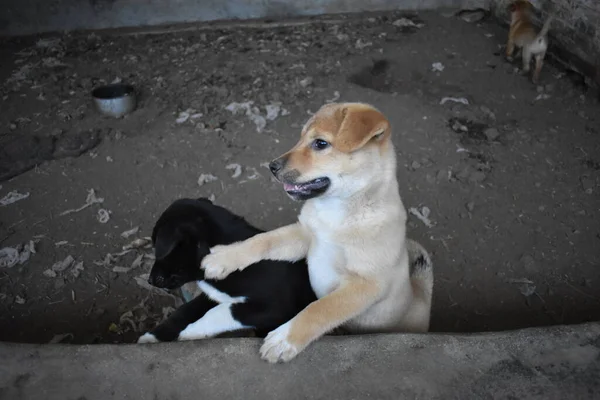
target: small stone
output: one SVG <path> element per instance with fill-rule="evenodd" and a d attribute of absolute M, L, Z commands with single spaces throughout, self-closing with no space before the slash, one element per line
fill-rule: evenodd
<path fill-rule="evenodd" d="M 464 11 L 459 13 L 461 19 L 462 19 L 467 22 L 472 23 L 478 22 L 482 20 L 485 16 L 485 12 L 482 10 L 475 10 L 471 11 L 467 10 L 469 11 Z"/>
<path fill-rule="evenodd" d="M 595 185 L 593 180 L 588 177 L 585 176 L 580 178 L 580 183 L 581 181 L 582 188 L 586 194 L 592 194 Z"/>
<path fill-rule="evenodd" d="M 13 123 L 11 123 L 10 122 L 9 127 L 11 130 L 15 130 L 17 127 L 17 125 Z"/>
<path fill-rule="evenodd" d="M 445 180 L 447 179 L 448 175 L 447 171 L 443 170 L 439 170 L 436 175 L 436 178 L 438 181 Z"/>
<path fill-rule="evenodd" d="M 304 88 L 308 87 L 308 86 L 312 85 L 313 81 L 313 78 L 311 77 L 307 77 L 301 80 L 300 80 L 299 84 Z"/>
<path fill-rule="evenodd" d="M 426 174 L 426 178 L 425 176 L 426 181 L 430 184 L 432 184 L 436 183 L 436 178 L 430 174 Z"/>
<path fill-rule="evenodd" d="M 468 215 L 465 213 L 461 211 L 460 213 L 459 211 L 459 217 L 460 219 L 464 219 L 468 218 Z"/>
<path fill-rule="evenodd" d="M 17 304 L 22 305 L 26 303 L 26 299 L 24 297 L 17 295 L 16 294 L 14 301 Z"/>
<path fill-rule="evenodd" d="M 411 168 L 414 170 L 418 169 L 422 166 L 421 165 L 418 161 L 413 161 L 411 165 Z"/>
<path fill-rule="evenodd" d="M 475 204 L 474 202 L 468 202 L 466 205 L 467 210 L 470 212 L 472 212 L 474 210 Z"/>
<path fill-rule="evenodd" d="M 492 141 L 498 138 L 500 135 L 499 131 L 495 128 L 487 128 L 484 132 L 484 133 L 486 137 L 489 141 Z"/>
<path fill-rule="evenodd" d="M 491 111 L 492 110 L 485 106 L 481 106 L 480 109 L 486 116 L 492 120 L 496 120 L 496 118 L 495 113 Z"/>
<path fill-rule="evenodd" d="M 525 255 L 521 257 L 520 262 L 522 266 L 527 273 L 533 274 L 537 273 L 539 269 L 534 259 L 531 255 L 530 255 L 525 254 L 527 255 Z"/>

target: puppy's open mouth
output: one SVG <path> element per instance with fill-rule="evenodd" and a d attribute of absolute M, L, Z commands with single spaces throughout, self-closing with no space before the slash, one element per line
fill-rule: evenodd
<path fill-rule="evenodd" d="M 304 200 L 314 197 L 323 193 L 326 191 L 330 184 L 330 179 L 326 177 L 322 177 L 307 182 L 301 183 L 283 183 L 284 190 L 292 197 L 297 199 Z"/>

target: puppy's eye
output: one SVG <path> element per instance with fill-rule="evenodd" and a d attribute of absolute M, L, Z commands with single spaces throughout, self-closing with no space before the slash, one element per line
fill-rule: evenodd
<path fill-rule="evenodd" d="M 329 145 L 330 144 L 326 141 L 321 139 L 315 139 L 312 144 L 312 147 L 316 150 L 322 150 L 328 147 Z"/>

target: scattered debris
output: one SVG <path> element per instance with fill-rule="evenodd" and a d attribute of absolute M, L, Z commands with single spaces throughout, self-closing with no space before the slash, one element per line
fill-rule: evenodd
<path fill-rule="evenodd" d="M 57 262 L 56 263 L 52 265 L 51 270 L 55 272 L 61 272 L 65 270 L 70 267 L 73 263 L 74 262 L 74 258 L 70 255 L 68 255 L 64 260 Z"/>
<path fill-rule="evenodd" d="M 475 203 L 473 202 L 468 202 L 465 206 L 469 212 L 472 212 L 473 211 L 475 207 Z"/>
<path fill-rule="evenodd" d="M 425 25 L 422 23 L 416 23 L 413 21 L 407 18 L 400 18 L 391 23 L 393 24 L 391 25 L 403 28 L 421 28 Z"/>
<path fill-rule="evenodd" d="M 62 342 L 66 339 L 68 338 L 73 339 L 74 337 L 75 336 L 71 333 L 65 333 L 61 334 L 58 334 L 54 335 L 52 339 L 47 343 L 50 344 L 57 344 Z"/>
<path fill-rule="evenodd" d="M 32 254 L 36 254 L 35 243 L 32 239 L 28 243 L 19 245 L 15 248 L 11 247 L 7 247 L 0 249 L 0 268 L 11 268 L 18 264 L 21 265 L 28 261 Z"/>
<path fill-rule="evenodd" d="M 111 266 L 109 265 L 117 260 L 117 257 L 110 253 L 107 253 L 103 261 L 94 261 L 93 263 L 98 266 L 105 267 Z"/>
<path fill-rule="evenodd" d="M 163 296 L 174 297 L 176 297 L 164 290 L 163 290 L 149 284 L 148 282 L 149 274 L 143 274 L 134 278 L 136 282 L 139 286 L 152 292 Z"/>
<path fill-rule="evenodd" d="M 469 101 L 465 98 L 463 97 L 459 98 L 453 97 L 443 97 L 440 102 L 441 105 L 445 104 L 445 103 L 450 101 L 451 102 L 461 103 L 465 105 L 469 105 Z"/>
<path fill-rule="evenodd" d="M 334 93 L 333 98 L 326 100 L 326 103 L 333 103 L 339 100 L 340 96 L 340 95 L 339 91 L 334 91 Z"/>
<path fill-rule="evenodd" d="M 540 93 L 542 94 L 538 94 L 534 100 L 534 101 L 545 100 L 550 98 L 551 97 L 550 95 L 545 93 Z"/>
<path fill-rule="evenodd" d="M 309 86 L 312 85 L 313 81 L 313 78 L 311 77 L 307 77 L 299 81 L 300 87 L 301 85 L 304 89 L 305 88 Z"/>
<path fill-rule="evenodd" d="M 355 44 L 355 48 L 359 49 L 363 49 L 367 47 L 372 46 L 373 43 L 368 41 L 363 41 L 363 40 L 359 38 L 356 42 Z"/>
<path fill-rule="evenodd" d="M 43 271 L 43 275 L 49 278 L 56 278 L 57 276 L 56 272 L 50 269 L 47 269 Z"/>
<path fill-rule="evenodd" d="M 249 174 L 246 178 L 246 180 L 255 180 L 263 176 L 253 167 L 249 167 L 248 166 L 247 171 L 252 171 L 252 174 Z"/>
<path fill-rule="evenodd" d="M 61 38 L 41 38 L 43 39 L 39 39 L 36 43 L 36 47 L 41 48 L 54 48 L 58 46 L 61 42 Z"/>
<path fill-rule="evenodd" d="M 225 168 L 228 170 L 234 170 L 233 174 L 231 177 L 235 179 L 239 177 L 242 173 L 242 168 L 240 164 L 233 163 L 228 165 Z"/>
<path fill-rule="evenodd" d="M 60 241 L 55 243 L 55 247 L 57 247 L 57 248 L 68 244 L 68 241 L 64 240 L 65 241 Z"/>
<path fill-rule="evenodd" d="M 9 247 L 4 248 L 0 249 L 0 267 L 6 268 L 10 268 L 17 264 L 19 257 L 19 253 L 17 249 Z"/>
<path fill-rule="evenodd" d="M 272 103 L 265 106 L 266 114 L 266 119 L 272 121 L 276 119 L 279 115 L 284 116 L 289 115 L 289 111 L 281 107 L 281 103 L 277 102 Z"/>
<path fill-rule="evenodd" d="M 89 191 L 88 189 L 88 194 L 84 205 L 76 209 L 71 209 L 64 211 L 60 214 L 62 216 L 67 215 L 73 213 L 79 212 L 88 207 L 94 204 L 99 204 L 104 202 L 104 198 L 98 198 L 95 193 L 94 189 L 90 189 Z"/>
<path fill-rule="evenodd" d="M 524 284 L 521 284 L 519 287 L 520 292 L 526 297 L 529 297 L 536 293 L 536 286 L 528 283 Z"/>
<path fill-rule="evenodd" d="M 134 235 L 138 233 L 139 229 L 139 226 L 137 226 L 129 230 L 122 232 L 120 236 L 125 239 L 129 238 L 129 237 Z"/>
<path fill-rule="evenodd" d="M 112 271 L 116 273 L 125 273 L 129 272 L 132 268 L 126 267 L 117 266 L 113 267 Z"/>
<path fill-rule="evenodd" d="M 493 141 L 499 137 L 500 136 L 500 132 L 495 128 L 487 128 L 483 133 L 489 141 Z"/>
<path fill-rule="evenodd" d="M 478 22 L 485 18 L 486 14 L 485 10 L 481 9 L 477 9 L 473 10 L 463 10 L 458 12 L 457 15 L 462 19 L 467 22 L 472 23 Z"/>
<path fill-rule="evenodd" d="M 145 237 L 143 238 L 139 238 L 134 240 L 130 243 L 127 245 L 123 246 L 123 251 L 128 251 L 133 249 L 142 248 L 150 245 L 152 241 L 150 237 Z"/>
<path fill-rule="evenodd" d="M 485 116 L 491 120 L 496 120 L 496 116 L 494 112 L 491 111 L 488 107 L 484 106 L 480 106 L 480 109 L 483 114 L 485 114 Z"/>
<path fill-rule="evenodd" d="M 260 133 L 266 126 L 266 121 L 265 117 L 261 116 L 259 108 L 255 106 L 253 101 L 247 101 L 242 103 L 234 102 L 224 108 L 229 111 L 235 115 L 243 111 L 247 117 L 256 125 L 256 131 Z"/>
<path fill-rule="evenodd" d="M 411 207 L 408 212 L 416 217 L 428 227 L 430 228 L 434 226 L 434 224 L 430 221 L 429 217 L 430 213 L 430 209 L 428 207 L 424 206 L 420 210 L 414 207 Z"/>
<path fill-rule="evenodd" d="M 1 199 L 0 200 L 0 206 L 6 206 L 24 199 L 28 198 L 31 194 L 28 192 L 23 194 L 16 191 L 11 191 Z"/>
<path fill-rule="evenodd" d="M 440 72 L 444 71 L 445 67 L 441 62 L 436 62 L 432 64 L 432 71 L 435 72 Z"/>
<path fill-rule="evenodd" d="M 196 110 L 190 108 L 184 111 L 180 112 L 175 122 L 178 124 L 182 124 L 189 120 L 193 122 L 198 119 L 202 117 L 204 115 L 201 113 L 197 113 Z"/>
<path fill-rule="evenodd" d="M 104 224 L 108 222 L 110 218 L 110 212 L 105 209 L 99 209 L 97 213 L 97 218 L 100 223 Z"/>
<path fill-rule="evenodd" d="M 78 278 L 83 270 L 84 270 L 83 263 L 83 261 L 81 261 L 76 264 L 73 267 L 70 271 L 71 275 L 75 278 Z"/>
<path fill-rule="evenodd" d="M 130 269 L 132 269 L 139 268 L 142 264 L 143 260 L 146 255 L 142 253 L 141 255 L 140 253 L 132 263 Z"/>
<path fill-rule="evenodd" d="M 217 180 L 219 179 L 215 176 L 211 174 L 201 174 L 198 179 L 198 184 L 199 186 L 203 186 L 204 184 L 212 182 Z"/>
<path fill-rule="evenodd" d="M 42 65 L 45 67 L 50 68 L 63 67 L 68 65 L 54 57 L 47 57 L 43 59 L 42 60 Z"/>

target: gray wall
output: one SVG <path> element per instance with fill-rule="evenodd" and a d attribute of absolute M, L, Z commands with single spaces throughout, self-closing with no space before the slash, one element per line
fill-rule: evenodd
<path fill-rule="evenodd" d="M 455 7 L 487 4 L 489 0 L 0 0 L 0 35 L 24 35 L 45 32 L 59 31 L 147 26 L 175 23 L 238 19 L 248 19 L 270 17 L 287 17 L 350 12 L 404 9 L 429 9 L 443 7 Z"/>

